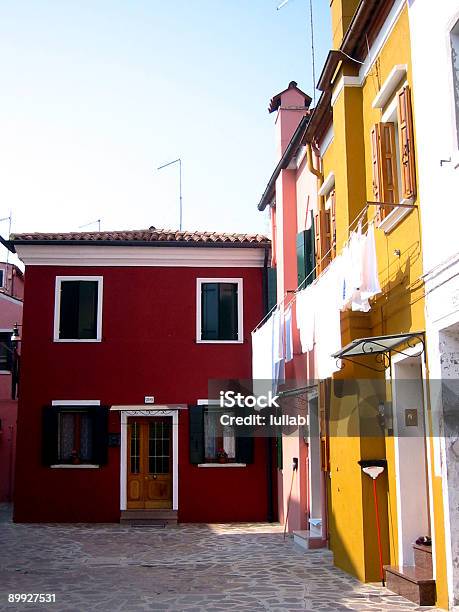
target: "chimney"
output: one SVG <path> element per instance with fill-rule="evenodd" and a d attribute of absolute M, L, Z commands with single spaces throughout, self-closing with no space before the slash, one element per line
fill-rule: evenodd
<path fill-rule="evenodd" d="M 332 32 L 333 48 L 338 50 L 340 46 L 354 14 L 361 0 L 331 0 L 330 2 L 332 23 Z"/>
<path fill-rule="evenodd" d="M 277 112 L 275 123 L 276 127 L 276 145 L 278 160 L 282 156 L 290 141 L 303 116 L 307 114 L 311 100 L 309 96 L 299 89 L 295 81 L 291 81 L 285 90 L 277 94 L 272 98 L 268 109 L 270 113 Z"/>

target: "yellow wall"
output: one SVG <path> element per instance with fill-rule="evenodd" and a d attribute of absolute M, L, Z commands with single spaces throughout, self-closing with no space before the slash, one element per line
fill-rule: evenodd
<path fill-rule="evenodd" d="M 382 518 L 382 528 L 388 549 L 384 551 L 385 561 L 396 565 L 398 548 L 394 448 L 393 439 L 360 436 L 361 417 L 356 408 L 361 397 L 350 394 L 343 398 L 332 398 L 331 420 L 340 419 L 340 427 L 351 426 L 352 436 L 331 435 L 330 444 L 329 522 L 330 526 L 330 543 L 337 565 L 362 580 L 377 580 L 379 576 L 375 535 L 374 510 L 370 478 L 363 477 L 356 461 L 362 458 L 387 457 L 388 471 L 378 483 Z M 332 170 L 335 175 L 337 230 L 337 247 L 338 253 L 348 237 L 350 224 L 365 206 L 365 202 L 373 200 L 370 132 L 373 125 L 381 121 L 382 110 L 372 108 L 372 102 L 395 64 L 407 64 L 407 83 L 412 86 L 412 79 L 408 12 L 406 6 L 361 87 L 344 87 L 333 105 L 333 124 L 334 138 L 323 157 L 323 173 L 326 177 Z M 420 219 L 417 207 L 402 222 L 387 235 L 381 230 L 375 231 L 379 274 L 383 293 L 376 301 L 366 323 L 369 335 L 376 335 L 424 330 L 424 288 L 422 280 L 422 253 Z M 445 546 L 444 542 L 441 479 L 435 478 L 432 483 L 436 542 L 436 564 L 438 605 L 447 606 Z M 331 4 L 334 42 L 337 47 L 343 34 L 343 24 L 349 22 L 349 10 L 354 11 L 356 3 L 333 0 Z M 361 333 L 366 324 L 345 314 L 342 319 L 343 343 L 366 334 Z M 351 377 L 375 377 L 379 375 L 347 367 L 334 378 Z M 378 400 L 368 391 L 372 384 L 369 380 L 366 391 L 359 388 L 360 395 L 367 393 L 369 406 Z M 334 77 L 336 85 L 346 69 L 341 68 Z M 368 221 L 376 214 L 376 207 L 369 207 Z"/>

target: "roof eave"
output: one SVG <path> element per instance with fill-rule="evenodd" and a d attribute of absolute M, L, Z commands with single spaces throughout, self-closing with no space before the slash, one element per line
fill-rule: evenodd
<path fill-rule="evenodd" d="M 27 247 L 28 246 L 83 246 L 136 247 L 184 247 L 207 248 L 264 248 L 270 245 L 270 241 L 267 237 L 266 241 L 260 242 L 217 242 L 177 241 L 146 241 L 100 240 L 96 241 L 90 240 L 20 240 L 10 241 L 10 246 L 15 249 L 10 252 L 16 252 L 15 246 Z"/>

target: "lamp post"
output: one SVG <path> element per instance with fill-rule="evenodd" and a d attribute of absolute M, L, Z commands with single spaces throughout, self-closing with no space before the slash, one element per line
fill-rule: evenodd
<path fill-rule="evenodd" d="M 163 165 L 157 168 L 158 171 L 164 168 L 177 163 L 179 164 L 179 230 L 182 231 L 182 162 L 180 157 L 176 159 Z"/>

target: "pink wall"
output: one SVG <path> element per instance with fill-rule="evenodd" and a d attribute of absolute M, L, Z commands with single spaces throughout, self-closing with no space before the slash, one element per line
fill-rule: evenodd
<path fill-rule="evenodd" d="M 0 262 L 0 268 L 3 272 L 3 286 L 0 286 L 0 293 L 5 293 L 11 296 L 16 297 L 22 300 L 24 292 L 24 279 L 23 274 L 19 268 L 13 264 L 11 264 L 4 262 Z"/>

